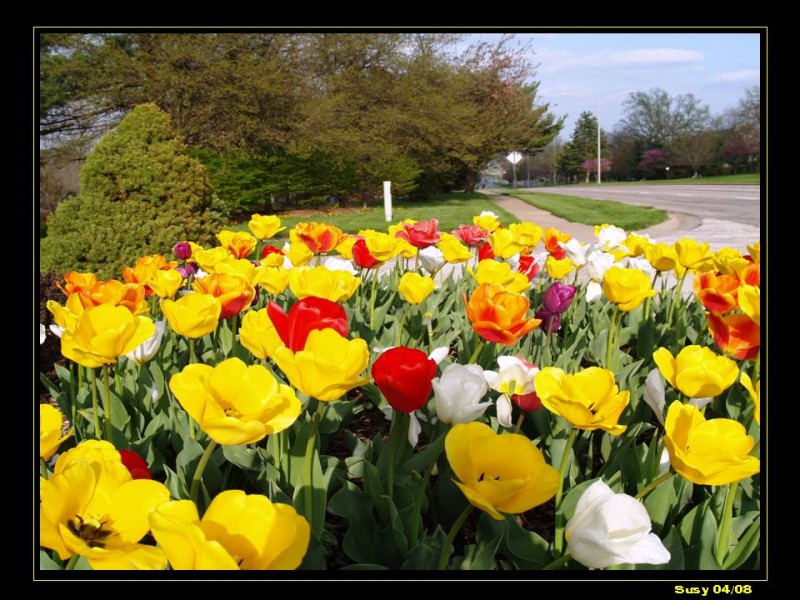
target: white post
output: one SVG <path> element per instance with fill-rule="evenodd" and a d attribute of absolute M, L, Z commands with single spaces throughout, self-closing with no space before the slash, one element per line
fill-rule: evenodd
<path fill-rule="evenodd" d="M 601 137 L 600 114 L 600 101 L 598 98 L 597 103 L 597 184 L 601 184 Z"/>
<path fill-rule="evenodd" d="M 385 218 L 386 222 L 392 222 L 392 205 L 391 188 L 391 181 L 384 181 L 383 184 L 384 204 Z"/>

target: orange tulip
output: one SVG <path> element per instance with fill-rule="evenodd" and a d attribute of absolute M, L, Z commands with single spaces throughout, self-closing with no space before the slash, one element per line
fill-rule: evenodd
<path fill-rule="evenodd" d="M 462 296 L 469 318 L 476 333 L 486 340 L 506 345 L 513 345 L 520 338 L 541 324 L 541 319 L 526 318 L 525 314 L 530 306 L 528 299 L 522 295 L 505 291 L 502 286 L 495 284 L 483 283 L 475 290 L 467 302 L 466 295 Z"/>
<path fill-rule="evenodd" d="M 167 261 L 163 255 L 158 254 L 137 258 L 134 267 L 125 267 L 122 272 L 123 278 L 126 283 L 140 284 L 145 286 L 145 295 L 148 297 L 153 294 L 153 290 L 147 285 L 157 270 L 163 269 L 165 270 L 177 268 L 177 261 Z"/>
<path fill-rule="evenodd" d="M 104 304 L 115 306 L 123 306 L 135 315 L 145 314 L 150 310 L 145 300 L 146 292 L 145 286 L 137 283 L 123 283 L 117 280 L 112 279 L 102 282 L 98 282 L 90 289 L 78 292 L 82 305 L 87 309 Z"/>
<path fill-rule="evenodd" d="M 249 307 L 255 296 L 255 289 L 245 279 L 224 273 L 216 273 L 194 281 L 193 287 L 196 292 L 207 294 L 215 297 L 220 301 L 222 308 L 219 319 L 228 318 L 245 310 Z"/>
<path fill-rule="evenodd" d="M 738 308 L 737 294 L 740 283 L 738 277 L 731 275 L 719 275 L 712 272 L 696 273 L 694 284 L 695 294 L 707 310 L 716 313 L 725 313 Z"/>
<path fill-rule="evenodd" d="M 233 256 L 238 259 L 246 258 L 252 253 L 256 246 L 257 242 L 256 238 L 248 232 L 224 230 L 217 234 L 217 238 L 220 242 L 221 246 L 225 248 Z"/>
<path fill-rule="evenodd" d="M 65 284 L 63 286 L 59 283 L 56 284 L 67 297 L 73 293 L 89 290 L 98 282 L 96 275 L 92 273 L 81 273 L 74 271 L 70 271 L 64 275 Z"/>
<path fill-rule="evenodd" d="M 290 239 L 293 241 L 302 241 L 313 252 L 319 254 L 330 252 L 346 239 L 346 236 L 342 230 L 337 227 L 327 224 L 322 224 L 314 222 L 307 223 L 298 223 L 290 233 Z"/>
<path fill-rule="evenodd" d="M 559 242 L 566 242 L 570 240 L 572 236 L 567 233 L 563 232 L 551 227 L 545 230 L 543 239 L 545 248 L 555 259 L 559 260 L 566 257 L 566 252 L 563 247 L 559 245 Z"/>
<path fill-rule="evenodd" d="M 760 349 L 760 327 L 746 314 L 733 314 L 723 317 L 713 313 L 707 313 L 709 328 L 716 344 L 725 354 L 740 360 L 754 360 L 758 354 Z"/>
<path fill-rule="evenodd" d="M 745 284 L 760 287 L 760 263 L 752 263 L 747 266 L 739 273 L 739 277 L 742 283 Z"/>

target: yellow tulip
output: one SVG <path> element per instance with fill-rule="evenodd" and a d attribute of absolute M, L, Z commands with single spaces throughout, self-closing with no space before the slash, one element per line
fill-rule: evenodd
<path fill-rule="evenodd" d="M 196 251 L 193 251 L 191 260 L 197 263 L 200 268 L 208 273 L 214 273 L 215 271 L 216 264 L 220 262 L 228 259 L 231 255 L 226 248 L 222 246 L 218 246 L 207 250 L 200 249 Z"/>
<path fill-rule="evenodd" d="M 503 520 L 503 513 L 521 513 L 546 502 L 555 495 L 559 482 L 558 471 L 546 463 L 543 454 L 524 435 L 509 433 L 497 434 L 488 426 L 482 423 L 456 424 L 447 434 L 445 441 L 446 455 L 452 469 L 459 481 L 454 481 L 470 503 L 496 520 Z"/>
<path fill-rule="evenodd" d="M 224 445 L 236 445 L 256 443 L 268 435 L 282 431 L 292 425 L 300 414 L 301 405 L 294 392 L 290 387 L 279 383 L 263 365 L 248 366 L 238 358 L 230 358 L 214 366 L 199 364 L 188 364 L 181 372 L 172 376 L 169 383 L 170 389 L 186 411 L 215 442 Z"/>
<path fill-rule="evenodd" d="M 62 473 L 66 469 L 73 464 L 81 462 L 98 462 L 108 461 L 122 463 L 120 454 L 114 446 L 109 442 L 102 440 L 84 440 L 75 447 L 60 455 L 57 460 L 54 469 L 54 474 Z"/>
<path fill-rule="evenodd" d="M 377 260 L 384 263 L 399 254 L 403 247 L 403 242 L 410 246 L 406 241 L 396 237 L 392 234 L 385 233 L 372 230 L 363 230 L 358 235 L 363 235 L 367 249 L 372 256 Z"/>
<path fill-rule="evenodd" d="M 576 266 L 570 258 L 556 259 L 550 254 L 545 261 L 545 269 L 550 277 L 556 280 L 560 280 L 568 274 L 575 270 Z"/>
<path fill-rule="evenodd" d="M 77 324 L 78 318 L 85 310 L 78 292 L 69 295 L 64 307 L 52 300 L 48 300 L 46 304 L 47 309 L 53 316 L 55 324 L 63 330 L 73 330 Z"/>
<path fill-rule="evenodd" d="M 660 242 L 648 246 L 645 251 L 645 256 L 647 260 L 654 269 L 664 272 L 674 270 L 679 261 L 673 245 Z"/>
<path fill-rule="evenodd" d="M 760 240 L 752 244 L 747 246 L 749 254 L 753 259 L 756 263 L 760 263 Z"/>
<path fill-rule="evenodd" d="M 256 357 L 262 359 L 266 359 L 270 357 L 278 346 L 283 345 L 283 343 L 269 316 L 266 307 L 258 311 L 251 311 L 245 314 L 242 320 L 242 324 L 239 331 L 240 340 L 243 346 L 251 352 Z"/>
<path fill-rule="evenodd" d="M 737 275 L 752 262 L 746 259 L 743 254 L 738 250 L 730 247 L 723 247 L 716 252 L 713 257 L 714 270 L 725 275 Z"/>
<path fill-rule="evenodd" d="M 525 246 L 529 251 L 538 245 L 542 238 L 544 231 L 541 227 L 531 222 L 524 221 L 519 223 L 513 223 L 509 225 L 509 229 L 516 237 L 518 243 Z"/>
<path fill-rule="evenodd" d="M 39 448 L 40 458 L 48 460 L 54 455 L 63 441 L 73 435 L 72 427 L 67 433 L 62 436 L 61 433 L 64 423 L 64 418 L 61 412 L 54 407 L 48 404 L 39 404 L 40 422 L 40 433 Z"/>
<path fill-rule="evenodd" d="M 331 401 L 339 399 L 349 390 L 369 382 L 371 378 L 361 376 L 369 362 L 369 350 L 365 341 L 359 338 L 348 340 L 331 328 L 310 331 L 303 350 L 293 353 L 285 345 L 275 349 L 272 358 L 289 380 L 292 385 L 306 394 L 322 401 Z"/>
<path fill-rule="evenodd" d="M 714 268 L 713 256 L 710 251 L 709 243 L 700 243 L 690 238 L 680 238 L 674 245 L 680 265 L 687 269 L 692 269 L 700 271 L 706 271 Z"/>
<path fill-rule="evenodd" d="M 738 302 L 744 313 L 754 322 L 760 326 L 760 287 L 751 285 L 741 285 L 738 291 Z"/>
<path fill-rule="evenodd" d="M 757 423 L 760 425 L 760 380 L 758 380 L 754 386 L 750 377 L 744 372 L 741 373 L 740 381 L 747 391 L 754 403 L 754 417 Z"/>
<path fill-rule="evenodd" d="M 147 286 L 155 273 L 159 270 L 168 270 L 173 269 L 178 266 L 176 261 L 167 261 L 163 255 L 159 254 L 155 254 L 138 258 L 133 268 L 129 267 L 125 267 L 122 272 L 125 283 L 132 283 Z M 147 296 L 152 294 L 151 290 L 147 290 Z"/>
<path fill-rule="evenodd" d="M 739 372 L 736 363 L 728 357 L 718 355 L 708 348 L 695 345 L 685 346 L 675 358 L 668 349 L 662 347 L 654 352 L 653 358 L 661 373 L 668 382 L 674 387 L 690 398 L 704 398 L 717 396 L 733 384 L 736 380 Z"/>
<path fill-rule="evenodd" d="M 127 308 L 103 304 L 86 310 L 78 317 L 74 330 L 65 330 L 61 338 L 61 351 L 64 356 L 85 367 L 93 368 L 114 363 L 119 356 L 126 354 L 134 349 L 155 333 L 155 326 L 149 318 L 141 316 L 134 316 Z"/>
<path fill-rule="evenodd" d="M 262 240 L 270 238 L 287 228 L 281 226 L 281 220 L 278 216 L 272 215 L 267 215 L 253 214 L 248 224 L 249 229 L 258 240 Z"/>
<path fill-rule="evenodd" d="M 278 267 L 265 267 L 261 276 L 260 285 L 271 294 L 276 295 L 283 293 L 289 285 L 290 270 L 280 266 Z"/>
<path fill-rule="evenodd" d="M 467 247 L 455 236 L 449 233 L 443 232 L 440 235 L 440 241 L 437 245 L 442 254 L 445 261 L 452 264 L 467 262 L 473 255 Z"/>
<path fill-rule="evenodd" d="M 289 232 L 291 242 L 302 242 L 315 254 L 324 254 L 336 248 L 346 237 L 343 231 L 337 227 L 327 223 L 307 222 L 300 222 Z"/>
<path fill-rule="evenodd" d="M 605 272 L 603 280 L 603 290 L 607 299 L 613 303 L 622 311 L 632 311 L 637 307 L 647 298 L 655 295 L 656 291 L 651 288 L 650 280 L 645 273 L 637 269 L 629 269 L 613 266 Z"/>
<path fill-rule="evenodd" d="M 215 330 L 218 323 L 221 311 L 221 303 L 212 295 L 196 293 L 185 294 L 175 301 L 166 299 L 161 301 L 161 308 L 171 328 L 180 335 L 191 338 L 199 338 Z"/>
<path fill-rule="evenodd" d="M 506 262 L 502 262 L 491 259 L 483 259 L 478 265 L 477 269 L 474 272 L 471 267 L 466 268 L 470 274 L 476 281 L 480 285 L 486 283 L 499 285 L 506 291 L 519 294 L 528 289 L 529 285 L 529 281 L 526 275 L 517 271 L 513 270 L 510 264 Z"/>
<path fill-rule="evenodd" d="M 310 525 L 290 505 L 273 503 L 266 496 L 254 494 L 249 495 L 239 490 L 227 490 L 216 496 L 201 519 L 193 502 L 186 500 L 168 502 L 160 505 L 150 514 L 149 521 L 154 537 L 167 556 L 173 570 L 294 570 L 301 564 L 310 540 Z"/>
<path fill-rule="evenodd" d="M 411 304 L 420 304 L 432 293 L 435 287 L 434 280 L 430 277 L 421 275 L 414 272 L 406 272 L 401 278 L 398 285 L 398 291 L 406 301 Z"/>
<path fill-rule="evenodd" d="M 488 240 L 496 257 L 506 259 L 520 253 L 525 250 L 525 246 L 519 241 L 519 236 L 509 229 L 501 228 L 503 229 L 497 229 L 488 235 Z"/>
<path fill-rule="evenodd" d="M 591 431 L 601 429 L 613 435 L 621 435 L 628 427 L 619 423 L 620 416 L 630 401 L 630 392 L 620 391 L 615 383 L 614 374 L 609 370 L 591 366 L 571 376 L 559 368 L 545 367 L 534 376 L 534 387 L 543 405 L 552 412 L 563 417 L 575 428 Z"/>
<path fill-rule="evenodd" d="M 296 267 L 290 270 L 289 277 L 289 286 L 292 292 L 299 300 L 309 296 L 315 296 L 335 302 L 341 302 L 347 300 L 354 294 L 360 283 L 360 279 L 347 271 L 332 271 L 322 266 L 315 267 Z"/>
<path fill-rule="evenodd" d="M 489 211 L 484 211 L 479 215 L 473 217 L 473 224 L 488 232 L 493 232 L 499 228 L 501 224 L 497 217 L 497 215 Z"/>
<path fill-rule="evenodd" d="M 80 448 L 85 442 L 75 449 L 65 453 L 60 457 L 53 475 L 49 480 L 40 479 L 40 520 L 39 529 L 40 545 L 56 551 L 61 559 L 65 560 L 76 554 L 86 557 L 92 569 L 165 569 L 167 561 L 162 550 L 154 546 L 138 543 L 149 531 L 148 514 L 158 505 L 169 500 L 169 490 L 160 482 L 144 479 L 134 479 L 119 459 L 119 455 L 113 448 L 86 452 Z"/>
<path fill-rule="evenodd" d="M 284 250 L 286 256 L 290 261 L 294 267 L 299 267 L 308 265 L 314 257 L 314 254 L 304 242 L 297 240 L 289 243 L 288 249 Z"/>
<path fill-rule="evenodd" d="M 237 231 L 223 230 L 217 234 L 217 238 L 223 247 L 233 256 L 238 259 L 247 258 L 255 249 L 258 240 L 249 233 L 242 231 Z"/>
<path fill-rule="evenodd" d="M 348 235 L 337 245 L 335 249 L 338 254 L 343 258 L 347 260 L 353 260 L 353 247 L 356 242 L 358 238 L 356 236 Z"/>
<path fill-rule="evenodd" d="M 149 287 L 153 290 L 153 292 L 161 298 L 173 298 L 183 283 L 183 276 L 177 270 L 171 269 L 169 270 L 157 270 L 148 282 Z"/>
<path fill-rule="evenodd" d="M 230 275 L 241 279 L 247 282 L 254 287 L 260 283 L 265 271 L 266 267 L 258 265 L 247 259 L 236 259 L 230 256 L 228 259 L 218 262 L 215 268 L 215 273 Z"/>
<path fill-rule="evenodd" d="M 696 407 L 676 400 L 669 407 L 665 421 L 665 443 L 673 469 L 686 479 L 698 485 L 724 485 L 750 477 L 760 471 L 760 460 L 756 457 L 748 455 L 754 446 L 754 439 L 747 434 L 743 424 L 730 419 L 720 418 L 707 420 Z"/>
<path fill-rule="evenodd" d="M 632 257 L 646 256 L 647 249 L 651 244 L 650 240 L 643 235 L 633 233 L 629 233 L 624 243 L 624 244 L 628 249 Z"/>

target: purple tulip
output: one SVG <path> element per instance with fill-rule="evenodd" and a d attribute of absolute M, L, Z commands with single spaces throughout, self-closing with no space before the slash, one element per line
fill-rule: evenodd
<path fill-rule="evenodd" d="M 535 318 L 541 319 L 543 323 L 542 327 L 543 331 L 547 332 L 549 331 L 554 332 L 560 329 L 560 316 L 558 313 L 554 313 L 545 308 L 540 308 L 535 314 Z"/>
<path fill-rule="evenodd" d="M 576 292 L 576 288 L 571 285 L 563 284 L 556 282 L 551 285 L 544 293 L 542 298 L 543 306 L 549 313 L 553 313 L 559 315 L 564 313 L 570 306 Z"/>
<path fill-rule="evenodd" d="M 176 270 L 181 273 L 184 280 L 190 276 L 196 274 L 198 269 L 196 263 L 192 262 L 188 262 L 181 266 L 177 267 Z"/>
<path fill-rule="evenodd" d="M 178 259 L 182 260 L 186 260 L 191 257 L 192 251 L 190 244 L 184 241 L 176 244 L 173 248 L 173 252 Z"/>

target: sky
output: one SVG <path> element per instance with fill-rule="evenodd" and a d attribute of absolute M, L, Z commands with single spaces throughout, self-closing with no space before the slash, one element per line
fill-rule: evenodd
<path fill-rule="evenodd" d="M 692 93 L 711 109 L 712 116 L 735 106 L 747 87 L 760 83 L 760 38 L 758 33 L 554 33 L 515 34 L 511 47 L 516 43 L 529 44 L 534 51 L 533 62 L 538 65 L 534 79 L 540 81 L 539 94 L 541 101 L 550 103 L 552 111 L 559 116 L 568 115 L 560 137 L 570 139 L 577 118 L 584 109 L 596 114 L 599 99 L 601 126 L 607 131 L 612 131 L 623 115 L 623 102 L 633 90 L 646 91 L 659 86 L 673 96 Z M 497 41 L 502 34 L 472 34 L 485 41 Z"/>

